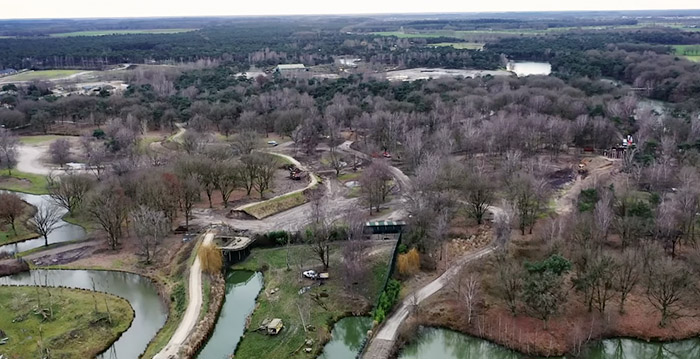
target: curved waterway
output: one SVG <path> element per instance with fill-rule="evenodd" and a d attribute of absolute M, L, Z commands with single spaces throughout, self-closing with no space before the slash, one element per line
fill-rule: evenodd
<path fill-rule="evenodd" d="M 57 225 L 60 226 L 49 235 L 48 240 L 49 244 L 77 240 L 85 238 L 86 234 L 85 230 L 81 227 L 61 220 Z M 43 237 L 39 238 L 33 239 L 17 243 L 0 246 L 0 252 L 17 253 L 43 246 L 45 242 Z M 50 205 L 54 203 L 50 196 L 46 195 L 35 195 L 9 191 L 3 191 L 17 194 L 26 202 L 36 207 L 43 205 Z M 60 207 L 60 212 L 63 217 L 67 211 Z"/>
<path fill-rule="evenodd" d="M 399 359 L 430 359 L 434 358 L 449 359 L 479 358 L 500 359 L 526 359 L 532 357 L 508 349 L 485 340 L 444 329 L 430 328 L 424 328 L 420 330 L 418 338 L 401 351 Z M 608 339 L 597 342 L 589 346 L 579 358 L 586 359 L 695 359 L 700 358 L 700 339 L 695 339 L 662 343 L 651 343 L 629 339 Z"/>
<path fill-rule="evenodd" d="M 167 313 L 167 308 L 161 300 L 155 286 L 150 279 L 135 274 L 113 271 L 75 270 L 31 270 L 33 271 L 0 278 L 0 285 L 32 285 L 39 284 L 51 286 L 59 286 L 92 290 L 94 285 L 95 290 L 112 294 L 125 298 L 134 309 L 135 315 L 131 327 L 99 358 L 118 359 L 135 359 L 144 351 L 149 342 L 166 321 Z"/>
<path fill-rule="evenodd" d="M 226 276 L 226 289 L 225 300 L 214 330 L 211 336 L 206 344 L 199 353 L 198 358 L 205 359 L 218 359 L 229 358 L 234 352 L 245 330 L 246 319 L 254 309 L 257 296 L 260 291 L 263 287 L 263 278 L 262 274 L 258 272 L 240 271 L 229 271 Z"/>
<path fill-rule="evenodd" d="M 322 353 L 317 359 L 355 359 L 360 350 L 363 342 L 367 335 L 367 331 L 372 327 L 372 319 L 368 317 L 347 317 L 338 321 L 334 326 L 332 332 L 332 338 L 325 346 Z"/>

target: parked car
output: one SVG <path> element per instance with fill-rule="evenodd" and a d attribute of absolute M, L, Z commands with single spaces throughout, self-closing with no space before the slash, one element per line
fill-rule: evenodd
<path fill-rule="evenodd" d="M 317 279 L 318 277 L 318 273 L 313 270 L 307 270 L 302 273 L 304 277 L 311 279 Z"/>
<path fill-rule="evenodd" d="M 270 145 L 274 147 L 279 145 L 278 144 L 277 141 L 272 140 L 267 142 L 269 146 Z"/>

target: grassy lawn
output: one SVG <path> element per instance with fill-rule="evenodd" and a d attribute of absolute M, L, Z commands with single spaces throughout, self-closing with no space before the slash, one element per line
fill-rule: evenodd
<path fill-rule="evenodd" d="M 289 209 L 298 206 L 307 202 L 308 200 L 302 191 L 282 196 L 245 208 L 244 211 L 249 214 L 258 219 L 261 219 L 269 216 Z"/>
<path fill-rule="evenodd" d="M 460 49 L 481 50 L 485 44 L 481 43 L 457 42 L 450 43 L 446 42 L 445 42 L 442 43 L 430 44 L 427 46 L 436 47 L 452 47 L 456 49 Z"/>
<path fill-rule="evenodd" d="M 46 177 L 43 175 L 33 174 L 20 172 L 12 169 L 10 177 L 8 169 L 5 169 L 0 171 L 0 189 L 2 189 L 31 194 L 41 195 L 48 194 Z"/>
<path fill-rule="evenodd" d="M 21 136 L 19 141 L 23 144 L 28 145 L 33 145 L 40 144 L 52 141 L 66 136 L 48 135 L 40 135 L 38 136 Z"/>
<path fill-rule="evenodd" d="M 682 56 L 686 58 L 691 61 L 700 62 L 700 45 L 671 45 L 676 55 Z"/>
<path fill-rule="evenodd" d="M 337 177 L 337 180 L 341 182 L 345 182 L 353 180 L 358 180 L 363 172 L 347 172 L 349 173 L 344 173 Z"/>
<path fill-rule="evenodd" d="M 449 36 L 447 35 L 438 34 L 432 33 L 407 33 L 399 31 L 391 31 L 387 32 L 374 32 L 371 34 L 382 36 L 394 36 L 400 38 L 435 38 L 443 36 Z"/>
<path fill-rule="evenodd" d="M 10 81 L 21 81 L 44 80 L 48 80 L 66 77 L 78 73 L 83 72 L 83 70 L 42 70 L 38 71 L 29 71 L 14 75 L 3 78 L 3 81 L 7 82 Z"/>
<path fill-rule="evenodd" d="M 171 29 L 144 29 L 122 30 L 108 30 L 86 31 L 82 31 L 62 33 L 57 33 L 49 35 L 52 37 L 63 37 L 86 36 L 97 36 L 112 35 L 135 34 L 169 34 L 187 32 L 197 30 L 193 28 L 173 28 Z"/>
<path fill-rule="evenodd" d="M 335 243 L 331 245 L 330 268 L 330 278 L 325 285 L 319 286 L 314 281 L 302 278 L 300 274 L 304 270 L 318 267 L 318 261 L 307 246 L 297 245 L 290 247 L 291 270 L 287 270 L 286 263 L 287 249 L 283 247 L 266 249 L 254 250 L 247 260 L 234 266 L 234 269 L 249 270 L 257 270 L 268 267 L 264 272 L 265 287 L 258 297 L 258 305 L 251 318 L 250 325 L 235 353 L 235 358 L 261 358 L 260 353 L 266 353 L 265 358 L 315 358 L 322 349 L 324 343 L 329 339 L 333 324 L 339 319 L 352 313 L 358 314 L 367 312 L 376 299 L 385 279 L 390 253 L 374 256 L 367 260 L 367 275 L 358 286 L 361 295 L 350 293 L 343 284 L 341 258 L 342 248 L 340 243 Z M 256 331 L 263 319 L 281 318 L 286 326 L 278 336 L 268 336 Z M 305 339 L 313 339 L 312 354 L 303 352 Z M 311 288 L 303 294 L 299 294 L 300 289 L 307 286 Z M 306 325 L 311 330 L 305 331 L 301 318 L 302 314 Z M 279 289 L 275 294 L 271 294 L 271 289 Z"/>
<path fill-rule="evenodd" d="M 52 358 L 90 358 L 109 347 L 130 325 L 134 315 L 132 308 L 126 300 L 111 295 L 71 289 L 26 287 L 0 287 L 0 326 L 9 338 L 8 343 L 0 347 L 0 351 L 9 359 L 30 358 L 41 358 L 40 345 L 49 349 Z M 45 320 L 37 308 L 47 314 L 53 311 L 53 315 Z"/>

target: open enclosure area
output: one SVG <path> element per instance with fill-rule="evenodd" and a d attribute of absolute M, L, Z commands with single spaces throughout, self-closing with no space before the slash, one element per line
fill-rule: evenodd
<path fill-rule="evenodd" d="M 134 314 L 128 302 L 121 298 L 105 294 L 79 290 L 35 287 L 0 287 L 0 340 L 3 344 L 0 348 L 0 354 L 9 359 L 17 359 L 30 357 L 75 358 L 93 357 L 107 349 L 131 324 Z"/>

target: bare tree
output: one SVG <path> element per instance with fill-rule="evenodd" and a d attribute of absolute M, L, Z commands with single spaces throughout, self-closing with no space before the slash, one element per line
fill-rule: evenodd
<path fill-rule="evenodd" d="M 334 225 L 334 221 L 329 211 L 326 200 L 321 191 L 317 189 L 310 195 L 311 199 L 310 203 L 311 207 L 309 214 L 310 223 L 305 233 L 305 240 L 309 245 L 312 251 L 321 262 L 325 270 L 329 269 L 330 248 L 329 243 L 331 239 L 332 232 Z"/>
<path fill-rule="evenodd" d="M 150 263 L 157 253 L 158 246 L 163 238 L 166 236 L 170 229 L 168 224 L 169 222 L 163 212 L 151 209 L 142 205 L 138 209 L 131 211 L 131 217 L 135 234 L 141 248 L 141 253 L 145 258 L 145 263 Z"/>
<path fill-rule="evenodd" d="M 681 316 L 682 301 L 690 298 L 693 292 L 693 280 L 688 269 L 678 262 L 666 257 L 662 257 L 653 263 L 649 268 L 649 275 L 646 284 L 646 291 L 647 297 L 650 302 L 661 314 L 660 326 L 665 327 L 669 320 Z"/>
<path fill-rule="evenodd" d="M 179 182 L 181 183 L 179 195 L 182 207 L 184 211 L 186 223 L 186 227 L 189 228 L 189 222 L 192 217 L 192 211 L 196 202 L 200 199 L 201 193 L 201 188 L 199 183 L 195 177 L 191 176 L 187 176 Z"/>
<path fill-rule="evenodd" d="M 348 211 L 345 217 L 347 228 L 347 239 L 344 244 L 342 252 L 343 258 L 343 277 L 346 287 L 355 291 L 362 288 L 357 286 L 367 274 L 366 255 L 367 244 L 364 240 L 363 235 L 365 220 L 365 216 L 361 210 L 352 208 Z"/>
<path fill-rule="evenodd" d="M 378 212 L 379 212 L 381 204 L 385 203 L 387 197 L 393 188 L 391 172 L 389 170 L 388 166 L 382 161 L 373 161 L 363 172 L 359 180 L 364 199 L 370 210 L 371 215 L 373 207 Z"/>
<path fill-rule="evenodd" d="M 636 250 L 629 249 L 625 249 L 620 255 L 616 257 L 616 264 L 617 270 L 614 276 L 614 286 L 620 296 L 619 311 L 622 315 L 624 312 L 624 305 L 627 298 L 633 289 L 639 282 L 641 269 L 640 270 L 639 257 Z"/>
<path fill-rule="evenodd" d="M 260 136 L 256 132 L 252 131 L 245 131 L 235 135 L 232 144 L 233 149 L 239 154 L 244 155 L 250 154 L 253 150 L 257 147 L 260 140 Z"/>
<path fill-rule="evenodd" d="M 505 248 L 510 241 L 511 237 L 513 217 L 513 211 L 510 205 L 505 202 L 501 207 L 494 210 L 493 228 L 495 240 L 495 242 L 499 247 Z"/>
<path fill-rule="evenodd" d="M 264 193 L 271 187 L 274 174 L 278 166 L 278 161 L 271 155 L 258 153 L 253 155 L 255 162 L 255 172 L 256 174 L 252 185 L 259 194 L 262 200 L 264 197 Z"/>
<path fill-rule="evenodd" d="M 547 185 L 545 181 L 527 173 L 522 173 L 512 178 L 509 193 L 511 200 L 514 204 L 517 211 L 518 226 L 523 236 L 528 228 L 531 235 L 538 216 L 542 213 L 547 194 Z"/>
<path fill-rule="evenodd" d="M 458 288 L 457 292 L 460 299 L 464 304 L 467 311 L 467 320 L 468 324 L 471 324 L 478 303 L 481 290 L 479 275 L 473 273 L 471 269 L 467 267 L 463 272 L 458 281 Z"/>
<path fill-rule="evenodd" d="M 55 230 L 59 228 L 58 224 L 61 220 L 61 213 L 59 207 L 51 204 L 42 204 L 37 207 L 36 212 L 28 222 L 31 229 L 36 233 L 43 237 L 45 241 L 45 246 L 48 246 L 48 236 Z"/>
<path fill-rule="evenodd" d="M 215 187 L 221 194 L 224 207 L 227 208 L 228 206 L 229 199 L 234 190 L 238 187 L 241 182 L 237 172 L 236 165 L 232 160 L 227 160 L 229 161 L 217 162 L 216 165 L 217 174 L 214 183 Z"/>
<path fill-rule="evenodd" d="M 505 250 L 499 250 L 495 258 L 498 279 L 497 286 L 505 303 L 513 316 L 517 315 L 517 304 L 523 288 L 523 273 L 521 269 L 517 264 L 507 258 Z"/>
<path fill-rule="evenodd" d="M 69 175 L 71 174 L 56 178 L 48 175 L 48 182 L 49 194 L 56 204 L 68 210 L 71 216 L 75 214 L 75 212 L 82 204 L 89 190 L 93 187 L 94 183 L 93 179 L 85 175 Z"/>
<path fill-rule="evenodd" d="M 117 182 L 110 182 L 90 194 L 87 199 L 85 209 L 90 216 L 104 231 L 107 235 L 108 243 L 112 250 L 116 249 L 123 234 L 123 225 L 127 218 L 130 202 L 123 189 Z"/>
<path fill-rule="evenodd" d="M 470 217 L 476 219 L 478 224 L 482 224 L 489 207 L 495 199 L 495 190 L 494 179 L 486 175 L 484 169 L 475 165 L 475 172 L 471 175 L 465 177 L 463 184 L 463 192 L 466 200 L 465 207 L 466 211 Z"/>
<path fill-rule="evenodd" d="M 17 137 L 12 134 L 10 130 L 0 128 L 0 166 L 1 166 L 8 170 L 8 174 L 12 176 L 12 169 L 17 163 L 17 148 L 19 141 Z"/>
<path fill-rule="evenodd" d="M 594 219 L 596 236 L 596 240 L 599 246 L 602 246 L 607 240 L 611 224 L 613 219 L 612 206 L 612 191 L 605 189 L 601 189 L 597 192 L 602 192 L 599 199 L 594 208 Z"/>
<path fill-rule="evenodd" d="M 189 130 L 180 136 L 181 140 L 182 149 L 188 154 L 192 154 L 200 152 L 203 148 L 208 139 L 207 136 L 201 133 L 194 130 Z"/>
<path fill-rule="evenodd" d="M 0 218 L 6 222 L 11 226 L 12 230 L 15 235 L 17 234 L 16 227 L 16 221 L 24 212 L 25 208 L 25 204 L 19 196 L 13 193 L 0 193 Z"/>
<path fill-rule="evenodd" d="M 69 140 L 61 138 L 52 142 L 49 147 L 49 153 L 51 158 L 54 163 L 62 167 L 70 160 L 71 152 L 71 144 Z"/>

